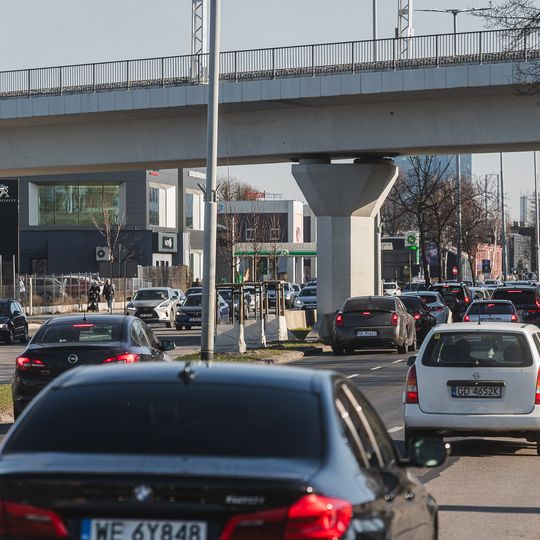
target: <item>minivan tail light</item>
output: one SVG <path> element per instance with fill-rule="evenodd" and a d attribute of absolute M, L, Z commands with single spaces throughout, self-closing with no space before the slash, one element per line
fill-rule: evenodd
<path fill-rule="evenodd" d="M 399 318 L 397 313 L 395 312 L 392 313 L 391 322 L 392 326 L 398 326 L 398 324 Z"/>
<path fill-rule="evenodd" d="M 409 368 L 407 376 L 406 389 L 406 404 L 419 404 L 419 399 L 417 383 L 416 366 L 414 365 Z"/>
<path fill-rule="evenodd" d="M 540 368 L 537 377 L 536 389 L 535 400 L 535 405 L 540 405 Z"/>
<path fill-rule="evenodd" d="M 18 357 L 16 360 L 16 366 L 18 370 L 23 371 L 27 371 L 31 369 L 42 369 L 46 367 L 45 363 L 42 361 L 37 359 L 33 359 L 26 357 Z"/>
<path fill-rule="evenodd" d="M 286 540 L 308 540 L 312 539 L 325 540 L 332 540 L 342 537 L 349 527 L 352 517 L 352 505 L 347 501 L 311 494 L 302 497 L 289 508 L 280 508 L 238 515 L 231 517 L 226 524 L 220 536 L 220 540 L 244 540 L 250 538 L 282 538 Z"/>
<path fill-rule="evenodd" d="M 338 313 L 335 318 L 335 322 L 336 326 L 341 327 L 343 326 L 344 322 L 343 315 L 342 313 Z"/>
<path fill-rule="evenodd" d="M 125 363 L 130 364 L 139 362 L 140 358 L 140 354 L 130 353 L 123 353 L 112 357 L 105 359 L 103 363 Z"/>
<path fill-rule="evenodd" d="M 13 538 L 69 538 L 69 533 L 61 517 L 54 511 L 29 505 L 8 501 L 4 501 L 0 499 L 0 537 Z"/>

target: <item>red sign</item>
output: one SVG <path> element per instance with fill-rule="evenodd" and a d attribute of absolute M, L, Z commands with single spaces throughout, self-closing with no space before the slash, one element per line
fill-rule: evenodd
<path fill-rule="evenodd" d="M 452 269 L 452 273 L 453 275 L 457 275 L 458 273 L 458 267 L 456 266 L 455 265 Z"/>

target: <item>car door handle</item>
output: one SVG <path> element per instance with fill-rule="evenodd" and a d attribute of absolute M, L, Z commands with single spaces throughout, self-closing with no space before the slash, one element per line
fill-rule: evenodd
<path fill-rule="evenodd" d="M 412 501 L 414 499 L 415 495 L 415 493 L 411 491 L 407 491 L 404 495 L 404 499 L 408 501 Z"/>

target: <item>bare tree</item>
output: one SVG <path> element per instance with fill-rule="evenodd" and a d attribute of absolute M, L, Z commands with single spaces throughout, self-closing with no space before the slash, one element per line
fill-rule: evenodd
<path fill-rule="evenodd" d="M 278 280 L 278 266 L 279 258 L 282 254 L 283 234 L 279 213 L 272 213 L 267 215 L 267 224 L 268 226 L 267 235 L 270 253 L 270 258 L 272 262 L 272 271 L 274 280 Z"/>
<path fill-rule="evenodd" d="M 237 211 L 236 201 L 227 200 L 223 203 L 224 205 L 223 211 L 220 213 L 218 223 L 218 250 L 226 262 L 231 283 L 235 283 L 238 265 L 238 259 L 236 253 L 237 246 L 242 240 L 242 217 Z"/>

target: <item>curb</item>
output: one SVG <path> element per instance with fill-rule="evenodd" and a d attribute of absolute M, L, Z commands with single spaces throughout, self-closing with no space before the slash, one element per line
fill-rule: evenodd
<path fill-rule="evenodd" d="M 261 358 L 260 362 L 262 363 L 275 365 L 284 364 L 295 361 L 303 359 L 304 357 L 313 356 L 326 352 L 324 347 L 312 347 L 303 351 L 292 351 L 279 355 L 271 356 L 267 358 Z"/>

